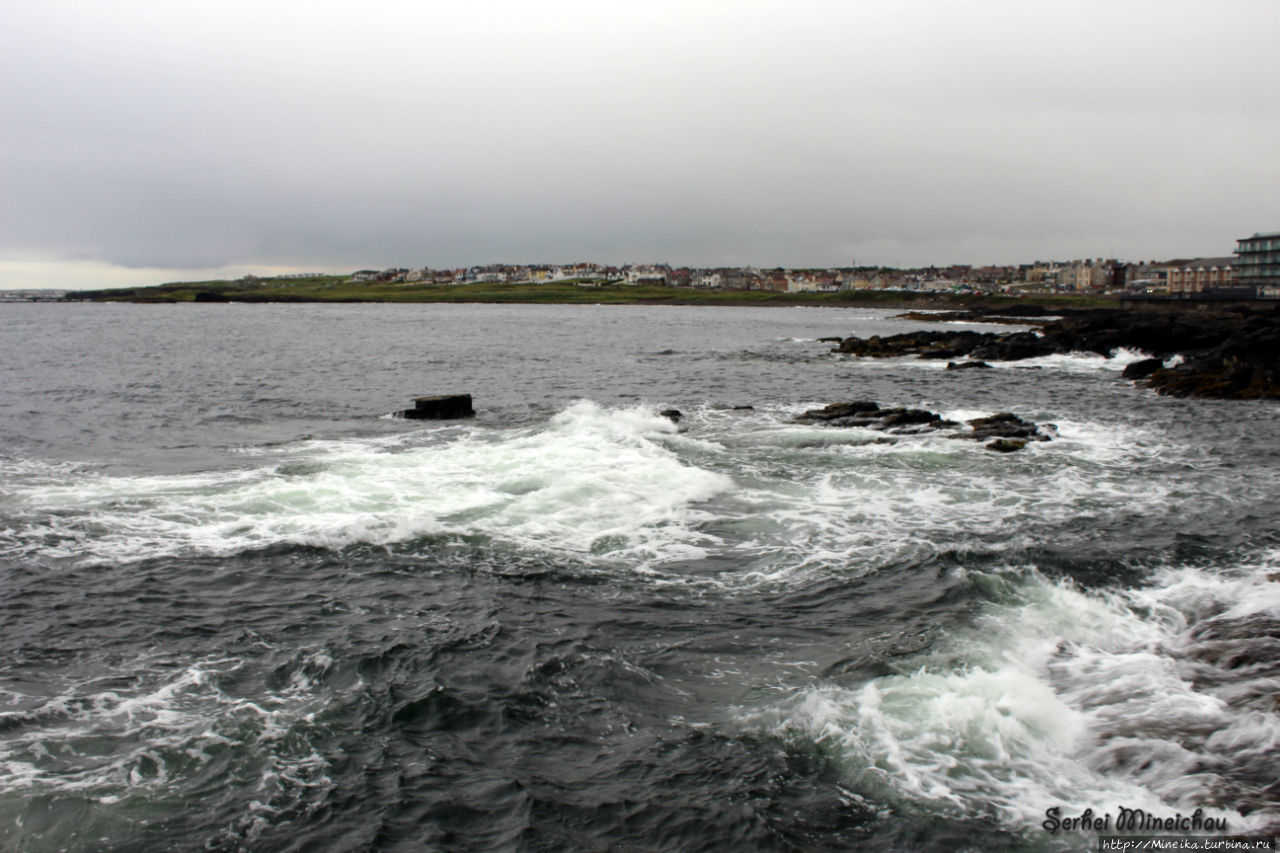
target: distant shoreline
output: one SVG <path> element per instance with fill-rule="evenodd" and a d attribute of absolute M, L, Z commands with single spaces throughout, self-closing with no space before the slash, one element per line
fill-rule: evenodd
<path fill-rule="evenodd" d="M 542 283 L 473 283 L 457 285 L 401 285 L 377 283 L 350 283 L 339 277 L 319 277 L 312 279 L 251 283 L 226 281 L 165 284 L 151 287 L 71 292 L 65 300 L 80 302 L 123 302 L 139 304 L 206 303 L 382 303 L 428 304 L 457 303 L 534 304 L 612 304 L 768 307 L 853 307 L 916 310 L 994 309 L 1039 306 L 1046 308 L 1119 308 L 1120 300 L 1115 296 L 1034 294 L 1022 295 L 917 291 L 853 290 L 834 292 L 785 292 L 762 290 L 695 289 L 660 285 L 611 285 L 585 286 L 570 282 Z"/>
<path fill-rule="evenodd" d="M 876 358 L 901 357 L 946 360 L 948 369 L 989 368 L 987 361 L 1013 361 L 1074 352 L 1091 352 L 1109 358 L 1122 348 L 1145 354 L 1144 358 L 1127 366 L 1122 375 L 1169 396 L 1245 400 L 1280 399 L 1280 302 L 1259 300 L 1264 304 L 1226 310 L 1166 310 L 1064 309 L 1057 318 L 1007 311 L 1006 319 L 1019 319 L 1038 326 L 1038 330 L 997 334 L 969 330 L 919 331 L 866 339 L 855 337 L 843 339 L 834 351 L 856 356 Z M 996 319 L 982 309 L 925 315 L 911 311 L 899 316 L 932 324 L 945 320 L 979 323 Z"/>

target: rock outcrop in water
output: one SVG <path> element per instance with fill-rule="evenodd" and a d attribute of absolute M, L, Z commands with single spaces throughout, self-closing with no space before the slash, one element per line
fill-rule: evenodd
<path fill-rule="evenodd" d="M 967 422 L 973 432 L 962 437 L 978 440 L 992 440 L 985 446 L 989 449 L 1007 452 L 1023 449 L 1029 441 L 1048 441 L 1056 428 L 1052 425 L 1041 426 L 1029 421 L 1024 420 L 1011 413 L 1000 413 L 989 417 L 972 419 Z"/>
<path fill-rule="evenodd" d="M 1083 310 L 1043 324 L 1039 330 L 999 334 L 968 331 L 922 331 L 882 337 L 844 339 L 833 351 L 865 357 L 898 357 L 914 355 L 926 359 L 948 359 L 951 370 L 978 361 L 1010 361 L 1071 352 L 1096 353 L 1110 358 L 1121 348 L 1148 352 L 1153 358 L 1130 366 L 1125 375 L 1165 395 L 1246 399 L 1267 398 L 1280 399 L 1280 307 L 1270 311 L 1148 313 L 1105 309 Z M 981 320 L 971 311 L 962 317 L 946 319 Z M 1180 363 L 1166 367 L 1165 360 L 1181 355 Z M 966 356 L 971 362 L 950 361 Z"/>
<path fill-rule="evenodd" d="M 1163 394 L 1181 397 L 1203 397 L 1233 399 L 1280 399 L 1280 309 L 1268 316 L 1249 318 L 1235 327 L 1222 329 L 1219 338 L 1203 349 L 1183 353 L 1182 364 L 1156 369 L 1144 383 Z"/>
<path fill-rule="evenodd" d="M 1043 427 L 1010 413 L 1001 413 L 987 417 L 972 419 L 963 424 L 946 419 L 935 413 L 920 409 L 896 408 L 881 408 L 877 402 L 865 400 L 829 404 L 823 408 L 806 411 L 794 420 L 798 423 L 818 424 L 835 427 L 862 427 L 899 435 L 939 432 L 949 433 L 950 437 L 988 442 L 987 449 L 1005 452 L 1021 450 L 1031 441 L 1049 441 L 1055 428 L 1050 425 Z"/>
<path fill-rule="evenodd" d="M 402 417 L 412 419 L 425 419 L 440 420 L 469 418 L 475 416 L 470 393 L 421 397 L 415 399 L 415 408 L 401 411 Z"/>
<path fill-rule="evenodd" d="M 1134 380 L 1145 379 L 1164 366 L 1164 359 L 1160 358 L 1148 358 L 1131 363 L 1125 367 L 1122 373 L 1122 378 Z"/>
<path fill-rule="evenodd" d="M 828 405 L 822 409 L 810 410 L 799 416 L 797 422 L 822 423 L 829 426 L 852 427 L 865 427 L 897 433 L 915 433 L 956 426 L 956 422 L 944 420 L 941 416 L 925 410 L 901 408 L 882 409 L 877 403 L 870 401 L 854 401 Z"/>
<path fill-rule="evenodd" d="M 967 355 L 978 347 L 995 341 L 999 337 L 994 334 L 969 331 L 919 331 L 883 337 L 875 336 L 865 339 L 854 337 L 844 339 L 833 351 L 864 357 L 891 357 L 915 354 L 921 358 L 952 359 Z"/>

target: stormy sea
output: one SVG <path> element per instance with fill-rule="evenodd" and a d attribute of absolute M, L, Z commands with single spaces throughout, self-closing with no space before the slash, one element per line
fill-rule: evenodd
<path fill-rule="evenodd" d="M 1280 825 L 1280 413 L 1277 403 L 1163 398 L 1120 377 L 1137 353 L 1050 356 L 955 372 L 939 361 L 841 356 L 819 339 L 929 328 L 878 309 L 639 306 L 16 304 L 0 306 L 0 842 L 5 851 L 1088 850 L 1128 812 L 1202 822 L 1164 835 L 1273 834 Z M 953 435 L 795 422 L 803 411 L 848 399 L 927 409 L 958 423 L 1006 411 L 1046 427 L 1052 437 L 1005 454 Z M 472 393 L 475 419 L 427 422 L 396 417 L 417 395 Z"/>

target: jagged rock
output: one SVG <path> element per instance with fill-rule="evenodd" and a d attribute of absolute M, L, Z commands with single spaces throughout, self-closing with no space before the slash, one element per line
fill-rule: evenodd
<path fill-rule="evenodd" d="M 1051 426 L 1043 427 L 1022 419 L 1011 413 L 1000 413 L 989 417 L 970 420 L 966 431 L 954 432 L 962 425 L 946 419 L 936 413 L 921 409 L 897 408 L 882 409 L 873 401 L 852 401 L 834 404 L 804 412 L 794 420 L 798 423 L 814 423 L 835 427 L 863 427 L 898 434 L 915 434 L 931 432 L 953 431 L 952 437 L 977 440 L 994 439 L 1004 444 L 991 448 L 1006 451 L 1021 449 L 1030 441 L 1049 441 L 1053 430 Z"/>
<path fill-rule="evenodd" d="M 1109 309 L 1063 310 L 1064 317 L 1043 324 L 1038 332 L 1021 331 L 1003 335 L 965 331 L 923 331 L 883 337 L 845 338 L 834 351 L 865 357 L 969 358 L 975 361 L 1012 361 L 1066 352 L 1093 352 L 1109 357 L 1119 348 L 1145 351 L 1160 360 L 1180 353 L 1185 361 L 1175 368 L 1156 367 L 1152 361 L 1134 363 L 1125 374 L 1166 395 L 1243 399 L 1280 399 L 1280 305 L 1270 311 L 1244 309 L 1222 312 L 1185 310 L 1169 313 L 1149 313 Z M 937 316 L 925 315 L 922 320 L 937 321 Z M 979 319 L 984 312 L 975 312 L 972 319 Z M 1148 371 L 1144 377 L 1135 376 L 1140 371 Z"/>
<path fill-rule="evenodd" d="M 402 417 L 410 419 L 431 419 L 436 420 L 470 418 L 476 414 L 472 406 L 472 398 L 470 394 L 457 394 L 422 397 L 415 398 L 415 408 L 405 410 L 401 413 Z"/>
<path fill-rule="evenodd" d="M 1143 383 L 1162 394 L 1184 397 L 1203 397 L 1229 399 L 1280 399 L 1280 307 L 1268 314 L 1256 315 L 1230 322 L 1221 322 L 1213 327 L 1222 338 L 1212 347 L 1195 352 L 1184 353 L 1184 362 L 1178 366 L 1156 370 Z"/>
<path fill-rule="evenodd" d="M 933 427 L 952 426 L 954 422 L 944 420 L 940 415 L 926 410 L 916 409 L 893 409 L 876 412 L 877 428 L 896 428 L 921 425 L 928 425 Z"/>
<path fill-rule="evenodd" d="M 946 369 L 950 371 L 955 370 L 984 369 L 991 369 L 992 366 L 983 361 L 967 361 L 965 362 L 948 362 Z"/>
<path fill-rule="evenodd" d="M 972 429 L 972 434 L 966 437 L 981 440 L 992 438 L 1021 440 L 1024 446 L 1027 441 L 1047 441 L 1051 438 L 1039 425 L 1022 419 L 1011 413 L 1005 412 L 987 417 L 972 419 L 967 422 Z"/>
<path fill-rule="evenodd" d="M 964 355 L 978 345 L 995 339 L 997 335 L 970 331 L 947 331 L 943 332 L 922 331 L 884 337 L 876 336 L 866 339 L 852 337 L 844 339 L 834 351 L 864 357 L 894 357 L 914 355 L 924 358 L 956 358 Z"/>
<path fill-rule="evenodd" d="M 1159 358 L 1149 358 L 1133 362 L 1126 366 L 1122 373 L 1122 378 L 1134 380 L 1146 378 L 1156 371 L 1163 367 L 1163 359 Z"/>
<path fill-rule="evenodd" d="M 1161 394 L 1178 397 L 1193 397 L 1227 399 L 1280 399 L 1280 364 L 1257 364 L 1209 357 L 1189 361 L 1176 367 L 1157 370 L 1143 382 Z"/>
<path fill-rule="evenodd" d="M 865 427 L 896 432 L 915 432 L 955 425 L 935 413 L 919 409 L 895 408 L 881 409 L 877 403 L 870 401 L 852 401 L 841 403 L 831 404 L 823 408 L 807 411 L 796 418 L 797 423 L 823 423 L 830 426 L 847 427 Z"/>
<path fill-rule="evenodd" d="M 1027 444 L 1027 440 L 1021 439 L 997 438 L 984 446 L 988 449 L 1000 452 L 1012 452 L 1024 449 Z"/>
<path fill-rule="evenodd" d="M 867 412 L 873 412 L 879 410 L 879 403 L 864 400 L 830 404 L 820 409 L 810 410 L 805 412 L 797 418 L 797 421 L 827 421 L 839 418 L 844 418 Z"/>
<path fill-rule="evenodd" d="M 968 354 L 973 359 L 984 360 L 1013 361 L 1053 354 L 1060 351 L 1059 344 L 1030 332 L 1018 332 L 1002 336 L 997 339 L 972 349 Z"/>
<path fill-rule="evenodd" d="M 952 424 L 934 413 L 919 409 L 895 408 L 881 409 L 878 403 L 863 400 L 831 404 L 821 409 L 809 410 L 795 418 L 798 423 L 824 423 L 828 425 L 845 427 L 860 426 L 900 432 L 908 428 L 925 426 L 934 428 Z"/>

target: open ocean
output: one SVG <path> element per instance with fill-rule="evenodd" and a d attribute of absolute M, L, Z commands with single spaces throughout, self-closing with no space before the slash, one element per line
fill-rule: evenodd
<path fill-rule="evenodd" d="M 491 305 L 11 305 L 0 306 L 0 843 L 4 851 L 1096 850 L 1097 835 L 1081 828 L 1049 833 L 1045 813 L 1117 817 L 1121 808 L 1226 821 L 1229 833 L 1272 834 L 1280 827 L 1280 418 L 1278 403 L 1174 400 L 1134 386 L 1119 373 L 1138 354 L 1058 356 L 949 373 L 942 362 L 841 357 L 817 337 L 890 334 L 922 327 L 869 309 Z M 903 436 L 791 423 L 806 408 L 852 399 L 931 409 L 956 420 L 1007 411 L 1057 428 L 1057 438 L 1008 455 L 943 435 Z M 436 423 L 390 417 L 420 394 L 473 393 L 477 419 Z"/>

